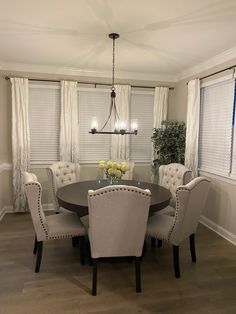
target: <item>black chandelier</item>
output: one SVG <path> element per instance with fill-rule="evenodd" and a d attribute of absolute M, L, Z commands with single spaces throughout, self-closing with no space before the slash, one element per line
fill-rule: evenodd
<path fill-rule="evenodd" d="M 138 127 L 137 120 L 132 120 L 131 123 L 131 127 L 129 131 L 128 128 L 127 130 L 125 121 L 120 121 L 116 106 L 116 100 L 115 102 L 116 97 L 115 86 L 114 82 L 115 62 L 115 40 L 119 38 L 119 34 L 115 33 L 111 33 L 107 36 L 113 40 L 113 50 L 112 71 L 112 79 L 111 96 L 111 100 L 109 112 L 108 117 L 102 128 L 98 130 L 98 122 L 95 116 L 91 122 L 91 129 L 88 133 L 95 134 L 122 134 L 120 135 L 132 134 L 137 135 L 138 131 Z M 106 126 L 111 118 L 113 114 L 114 118 L 115 127 L 114 125 L 114 131 L 103 131 Z"/>

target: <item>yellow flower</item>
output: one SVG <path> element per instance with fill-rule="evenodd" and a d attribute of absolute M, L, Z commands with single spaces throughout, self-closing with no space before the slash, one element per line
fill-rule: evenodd
<path fill-rule="evenodd" d="M 107 163 L 108 168 L 112 168 L 113 164 L 113 161 L 111 160 L 110 159 Z"/>
<path fill-rule="evenodd" d="M 116 170 L 115 175 L 117 178 L 120 178 L 122 174 L 120 170 Z"/>
<path fill-rule="evenodd" d="M 108 169 L 108 174 L 110 175 L 114 175 L 115 174 L 115 170 L 111 168 Z"/>
<path fill-rule="evenodd" d="M 129 168 L 127 164 L 128 163 L 122 162 L 121 165 L 121 170 L 122 172 L 126 172 Z"/>
<path fill-rule="evenodd" d="M 99 162 L 99 167 L 100 169 L 104 169 L 106 166 L 106 162 L 102 160 L 100 161 Z"/>
<path fill-rule="evenodd" d="M 118 167 L 116 166 L 119 165 L 115 162 L 114 161 L 112 167 L 115 171 Z"/>
<path fill-rule="evenodd" d="M 120 170 L 121 168 L 121 164 L 117 163 L 117 169 Z"/>

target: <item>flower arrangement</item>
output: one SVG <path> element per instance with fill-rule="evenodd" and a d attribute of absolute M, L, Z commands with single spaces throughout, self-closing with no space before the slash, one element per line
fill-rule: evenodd
<path fill-rule="evenodd" d="M 111 160 L 107 161 L 102 160 L 100 161 L 99 162 L 99 168 L 103 170 L 107 178 L 112 180 L 117 179 L 121 179 L 122 177 L 126 172 L 129 168 L 128 164 L 125 162 L 123 162 L 119 163 Z"/>

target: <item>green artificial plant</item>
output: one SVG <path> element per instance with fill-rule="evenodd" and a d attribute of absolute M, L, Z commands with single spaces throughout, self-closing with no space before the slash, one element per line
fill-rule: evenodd
<path fill-rule="evenodd" d="M 184 164 L 185 152 L 186 126 L 184 122 L 172 121 L 162 121 L 162 128 L 154 128 L 152 137 L 151 138 L 152 141 L 156 159 L 153 160 L 153 164 L 154 172 L 157 173 L 160 165 L 165 165 L 171 163 L 177 163 Z"/>

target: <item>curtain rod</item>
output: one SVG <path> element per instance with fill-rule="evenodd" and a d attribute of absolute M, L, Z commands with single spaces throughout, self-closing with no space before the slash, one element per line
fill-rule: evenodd
<path fill-rule="evenodd" d="M 223 72 L 229 70 L 235 69 L 236 65 L 232 65 L 234 66 L 231 66 L 227 68 L 217 71 L 213 73 L 199 78 L 201 80 L 202 80 L 215 75 Z"/>
<path fill-rule="evenodd" d="M 110 86 L 111 86 L 111 84 L 105 83 L 87 82 L 81 82 L 77 81 L 78 84 L 82 84 L 95 85 L 95 88 L 97 85 Z M 50 82 L 57 83 L 61 81 L 59 80 L 42 79 L 29 79 L 29 81 L 35 81 Z M 154 86 L 143 86 L 135 85 L 131 85 L 131 87 L 140 88 L 153 89 L 156 87 Z M 174 87 L 162 86 L 160 87 L 167 87 L 171 90 L 174 90 Z M 5 79 L 8 80 L 11 78 L 7 76 L 6 75 Z"/>

